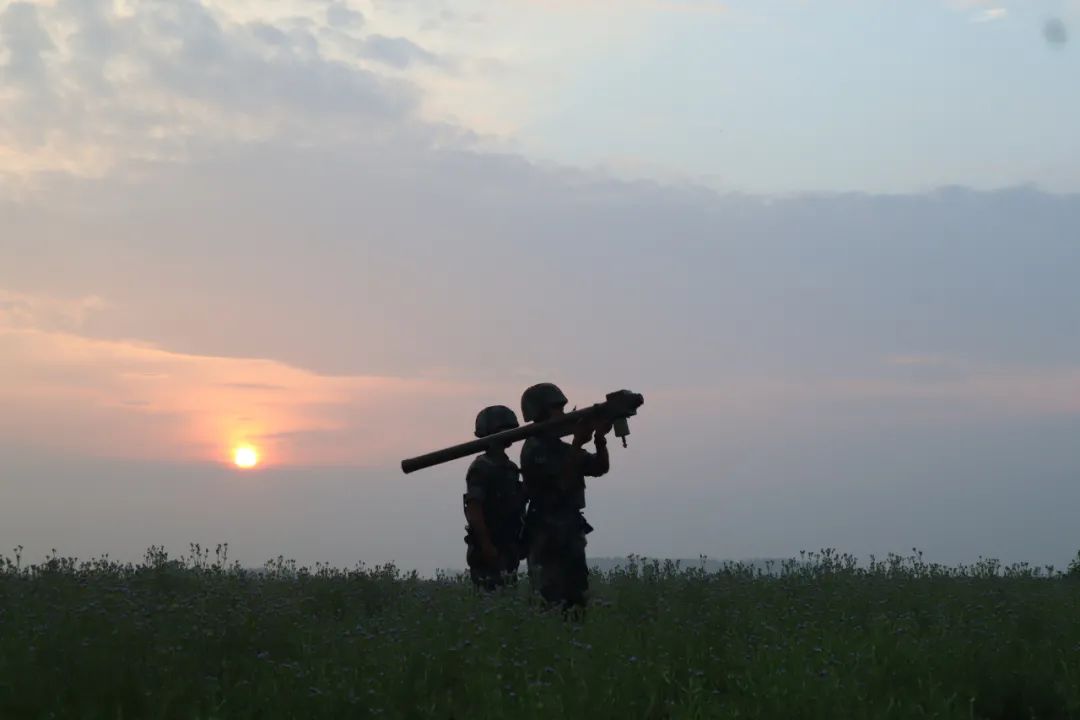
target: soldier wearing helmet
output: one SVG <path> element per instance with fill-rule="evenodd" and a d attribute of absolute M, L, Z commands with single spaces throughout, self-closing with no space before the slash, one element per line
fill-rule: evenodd
<path fill-rule="evenodd" d="M 466 558 L 474 584 L 488 590 L 515 581 L 522 554 L 519 543 L 525 506 L 525 501 L 518 467 L 506 454 L 506 444 L 492 444 L 486 452 L 476 457 L 471 464 L 466 475 L 466 492 L 463 497 L 464 510 L 467 521 L 465 540 L 468 548 Z M 480 438 L 520 426 L 515 413 L 506 406 L 490 406 L 480 411 L 475 420 L 475 435 Z"/>
<path fill-rule="evenodd" d="M 585 477 L 600 477 L 609 471 L 609 460 L 605 436 L 611 428 L 610 423 L 595 424 L 586 420 L 576 428 L 572 443 L 566 443 L 555 433 L 534 436 L 526 439 L 521 452 L 521 469 L 529 505 L 526 521 L 526 532 L 528 539 L 528 566 L 530 578 L 546 601 L 562 603 L 564 610 L 574 606 L 584 606 L 588 582 L 588 571 L 585 554 L 586 535 L 593 530 L 582 514 L 585 504 Z M 541 383 L 526 389 L 520 401 L 525 421 L 542 422 L 564 414 L 567 398 L 557 386 L 551 383 Z M 592 437 L 596 452 L 591 453 L 582 447 Z"/>

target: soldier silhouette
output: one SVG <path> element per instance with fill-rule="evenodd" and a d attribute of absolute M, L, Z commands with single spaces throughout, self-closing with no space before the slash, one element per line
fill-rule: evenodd
<path fill-rule="evenodd" d="M 530 581 L 547 602 L 561 604 L 564 611 L 576 606 L 582 608 L 587 604 L 588 572 L 585 550 L 587 544 L 586 535 L 592 531 L 582 512 L 585 507 L 585 477 L 598 477 L 607 473 L 610 466 L 605 435 L 612 428 L 609 420 L 584 420 L 576 427 L 572 443 L 566 443 L 555 431 L 527 438 L 521 450 L 521 470 L 528 502 L 525 530 L 528 544 L 527 564 Z M 562 390 L 552 383 L 541 383 L 527 388 L 521 398 L 522 415 L 525 422 L 543 422 L 563 415 L 568 401 Z M 595 445 L 595 454 L 582 447 L 591 438 Z"/>
<path fill-rule="evenodd" d="M 465 541 L 467 545 L 466 559 L 472 580 L 476 586 L 489 591 L 506 584 L 516 582 L 517 572 L 523 555 L 521 541 L 525 499 L 518 466 L 506 454 L 507 444 L 493 444 L 482 454 L 476 457 L 470 465 L 466 475 L 466 492 L 462 497 L 467 524 Z M 489 406 L 480 411 L 475 419 L 475 435 L 480 438 L 520 426 L 516 416 L 510 408 L 503 406 Z"/>

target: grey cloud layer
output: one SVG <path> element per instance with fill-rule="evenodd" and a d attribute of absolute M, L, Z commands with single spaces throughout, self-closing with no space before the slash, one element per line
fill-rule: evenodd
<path fill-rule="evenodd" d="M 4 77 L 17 84 L 27 86 L 43 82 L 46 74 L 44 61 L 42 55 L 53 48 L 51 40 L 41 25 L 36 6 L 20 3 L 8 6 L 0 18 L 0 37 L 8 52 L 8 59 L 4 67 Z"/>
<path fill-rule="evenodd" d="M 363 55 L 397 68 L 405 68 L 415 63 L 438 64 L 438 58 L 415 43 L 406 38 L 400 37 L 388 37 L 383 35 L 373 34 L 363 40 L 361 48 Z"/>
<path fill-rule="evenodd" d="M 937 354 L 969 361 L 979 368 L 1056 367 L 1078 362 L 1080 339 L 1067 329 L 1066 308 L 1080 306 L 1077 198 L 1020 189 L 991 194 L 949 190 L 922 197 L 851 196 L 768 200 L 580 178 L 541 170 L 511 158 L 400 147 L 340 146 L 332 153 L 263 144 L 191 164 L 144 170 L 138 182 L 71 186 L 71 202 L 93 198 L 94 214 L 55 215 L 64 193 L 51 194 L 51 208 L 13 207 L 8 211 L 18 232 L 9 257 L 22 267 L 8 282 L 74 283 L 86 294 L 113 287 L 116 305 L 146 308 L 145 317 L 131 315 L 114 329 L 188 351 L 270 356 L 326 372 L 419 372 L 433 365 L 475 376 L 510 367 L 543 367 L 631 384 L 643 376 L 660 385 L 707 382 L 716 373 L 774 372 L 813 375 L 876 373 L 926 375 L 929 367 L 888 365 L 891 356 Z"/>
<path fill-rule="evenodd" d="M 96 0 L 62 0 L 52 7 L 19 1 L 0 6 L 0 35 L 8 51 L 0 72 L 9 93 L 0 93 L 0 107 L 4 112 L 0 138 L 28 152 L 50 140 L 99 146 L 106 156 L 121 158 L 183 154 L 187 144 L 213 138 L 232 140 L 288 134 L 310 140 L 324 138 L 329 128 L 352 134 L 420 129 L 412 119 L 420 97 L 407 79 L 384 77 L 359 62 L 364 56 L 398 67 L 414 62 L 439 63 L 439 59 L 408 39 L 358 34 L 363 18 L 340 3 L 328 6 L 326 25 L 304 18 L 287 21 L 237 23 L 193 0 L 135 2 L 131 14 L 120 14 L 112 4 Z"/>
<path fill-rule="evenodd" d="M 23 128 L 18 112 L 0 130 L 39 133 L 51 127 L 109 143 L 183 146 L 183 162 L 130 162 L 102 181 L 50 180 L 40 201 L 8 205 L 10 240 L 0 251 L 10 269 L 0 280 L 19 290 L 114 294 L 117 307 L 96 329 L 107 336 L 145 338 L 181 352 L 268 356 L 322 372 L 448 372 L 476 377 L 527 367 L 574 374 L 584 383 L 708 384 L 718 374 L 774 373 L 814 377 L 903 377 L 922 382 L 938 369 L 887 364 L 888 356 L 933 354 L 960 359 L 981 370 L 1071 366 L 1080 355 L 1080 340 L 1063 326 L 1062 308 L 1080 305 L 1080 291 L 1070 278 L 1077 264 L 1078 199 L 1025 189 L 980 194 L 953 188 L 926 196 L 833 196 L 771 199 L 709 193 L 692 187 L 623 183 L 467 149 L 467 132 L 431 128 L 411 118 L 416 92 L 405 82 L 332 58 L 336 28 L 310 20 L 230 23 L 194 1 L 137 3 L 131 15 L 117 15 L 107 3 L 63 0 L 53 9 L 11 2 L 0 17 L 10 45 L 4 77 L 58 103 L 15 103 L 44 119 Z M 255 141 L 238 141 L 185 105 L 193 101 L 216 117 L 272 123 Z M 390 65 L 432 58 L 410 41 L 348 34 L 351 43 L 382 43 Z M 60 13 L 70 13 L 76 32 L 61 43 L 44 32 Z M 327 11 L 366 27 L 341 4 L 330 4 Z M 140 106 L 131 93 L 141 88 L 157 99 Z"/>

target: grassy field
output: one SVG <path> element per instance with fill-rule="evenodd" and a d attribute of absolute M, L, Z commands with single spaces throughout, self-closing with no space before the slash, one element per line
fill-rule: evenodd
<path fill-rule="evenodd" d="M 1080 566 L 1067 573 L 987 562 L 949 569 L 895 556 L 858 569 L 853 559 L 827 550 L 789 562 L 772 578 L 735 565 L 711 574 L 652 563 L 593 577 L 593 604 L 584 622 L 568 622 L 535 606 L 525 584 L 495 596 L 479 596 L 460 578 L 420 579 L 391 567 L 307 570 L 278 559 L 262 573 L 245 572 L 195 547 L 189 556 L 174 561 L 154 548 L 138 566 L 55 558 L 35 567 L 23 567 L 12 557 L 0 569 L 0 718 L 798 718 L 1080 718 Z"/>

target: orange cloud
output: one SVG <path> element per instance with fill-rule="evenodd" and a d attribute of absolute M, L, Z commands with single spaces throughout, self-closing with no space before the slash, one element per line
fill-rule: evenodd
<path fill-rule="evenodd" d="M 21 293 L 0 288 L 0 327 L 77 327 L 82 325 L 89 314 L 106 308 L 108 304 L 103 298 L 93 295 L 77 298 L 59 298 Z"/>
<path fill-rule="evenodd" d="M 225 357 L 179 353 L 133 341 L 107 340 L 83 336 L 71 330 L 40 328 L 47 319 L 78 320 L 77 309 L 88 301 L 68 302 L 22 296 L 18 303 L 0 304 L 0 403 L 6 410 L 0 418 L 0 439 L 46 448 L 102 455 L 185 461 L 228 461 L 231 448 L 244 441 L 256 445 L 268 464 L 302 464 L 391 465 L 409 454 L 468 439 L 477 398 L 492 395 L 491 389 L 449 380 L 374 376 L 325 376 L 269 359 Z"/>
<path fill-rule="evenodd" d="M 108 305 L 98 297 L 60 299 L 0 291 L 0 442 L 93 455 L 229 463 L 231 450 L 241 442 L 256 445 L 267 465 L 322 464 L 395 468 L 400 459 L 470 438 L 473 415 L 483 405 L 499 402 L 515 406 L 522 387 L 457 381 L 443 377 L 410 378 L 368 375 L 323 375 L 271 359 L 181 353 L 135 341 L 89 337 L 81 329 L 88 314 Z M 643 387 L 650 408 L 640 422 L 686 423 L 687 413 L 717 423 L 768 424 L 797 412 L 825 418 L 842 405 L 901 407 L 904 417 L 970 421 L 988 417 L 1080 413 L 1080 368 L 994 370 L 940 355 L 896 355 L 886 359 L 885 368 L 920 371 L 910 378 L 872 372 L 862 377 L 802 378 L 774 376 L 721 377 L 709 386 L 655 392 Z M 573 397 L 599 396 L 599 390 L 567 388 Z M 921 372 L 945 367 L 950 372 Z M 547 373 L 528 372 L 533 379 Z"/>

